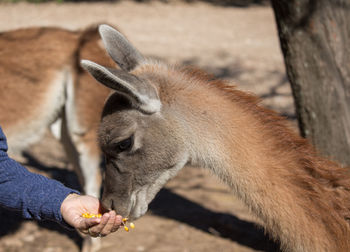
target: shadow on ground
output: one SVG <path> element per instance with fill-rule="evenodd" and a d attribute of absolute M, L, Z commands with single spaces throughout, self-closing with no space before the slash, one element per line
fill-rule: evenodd
<path fill-rule="evenodd" d="M 20 228 L 23 223 L 29 220 L 24 220 L 21 216 L 20 212 L 18 212 L 4 208 L 0 207 L 1 224 L 0 227 L 0 238 L 7 235 L 15 233 Z M 79 234 L 74 230 L 69 230 L 61 226 L 54 222 L 50 221 L 44 221 L 40 222 L 36 222 L 41 229 L 42 228 L 57 232 L 66 236 L 73 241 L 81 249 L 83 240 Z"/>
<path fill-rule="evenodd" d="M 278 244 L 274 243 L 266 234 L 265 236 L 263 229 L 254 223 L 242 220 L 233 215 L 213 211 L 202 206 L 179 195 L 174 193 L 170 190 L 166 189 L 162 189 L 157 195 L 154 201 L 150 205 L 150 211 L 154 214 L 159 216 L 169 218 L 184 223 L 202 231 L 213 235 L 229 239 L 240 244 L 256 250 L 273 252 L 280 251 Z"/>

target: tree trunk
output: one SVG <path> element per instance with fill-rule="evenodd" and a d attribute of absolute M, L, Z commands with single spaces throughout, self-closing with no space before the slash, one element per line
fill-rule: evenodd
<path fill-rule="evenodd" d="M 292 88 L 301 134 L 310 140 L 322 154 L 345 165 L 350 165 L 350 0 L 271 0 L 278 28 L 281 46 L 284 56 L 287 73 Z"/>

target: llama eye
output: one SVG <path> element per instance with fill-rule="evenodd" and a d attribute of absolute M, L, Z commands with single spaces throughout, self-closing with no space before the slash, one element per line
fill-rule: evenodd
<path fill-rule="evenodd" d="M 130 137 L 129 138 L 119 142 L 119 143 L 116 144 L 116 150 L 119 152 L 124 152 L 122 151 L 130 150 L 133 144 L 133 138 L 132 136 Z"/>

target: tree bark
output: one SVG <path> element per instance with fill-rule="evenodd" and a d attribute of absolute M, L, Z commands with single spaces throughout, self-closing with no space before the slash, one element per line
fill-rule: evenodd
<path fill-rule="evenodd" d="M 324 155 L 345 165 L 350 166 L 350 0 L 271 0 L 278 28 L 281 46 L 284 56 L 287 73 L 292 88 L 300 130 L 302 135 L 310 140 L 319 151 Z"/>

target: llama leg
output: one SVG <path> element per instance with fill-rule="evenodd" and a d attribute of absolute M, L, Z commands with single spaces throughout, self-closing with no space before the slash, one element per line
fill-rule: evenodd
<path fill-rule="evenodd" d="M 78 162 L 84 181 L 84 190 L 85 194 L 93 196 L 99 198 L 100 194 L 101 180 L 100 169 L 99 164 L 100 166 L 100 153 L 95 154 L 91 152 L 88 143 L 81 143 L 78 147 L 79 158 Z M 102 242 L 100 238 L 85 237 L 83 243 L 82 252 L 94 252 L 98 251 L 101 247 Z"/>
<path fill-rule="evenodd" d="M 73 165 L 79 180 L 79 182 L 84 193 L 99 198 L 100 194 L 101 181 L 100 168 L 100 154 L 97 150 L 97 145 L 96 141 L 86 141 L 82 135 L 74 135 L 69 129 L 64 115 L 63 117 L 61 139 L 63 145 L 68 158 Z M 89 236 L 85 236 L 83 243 L 82 252 L 93 252 L 97 251 L 101 246 L 101 238 L 92 238 Z"/>
<path fill-rule="evenodd" d="M 78 148 L 79 158 L 78 162 L 81 170 L 84 181 L 84 193 L 99 198 L 100 194 L 101 184 L 101 175 L 100 166 L 101 162 L 100 153 L 92 150 L 91 143 L 81 143 Z"/>

